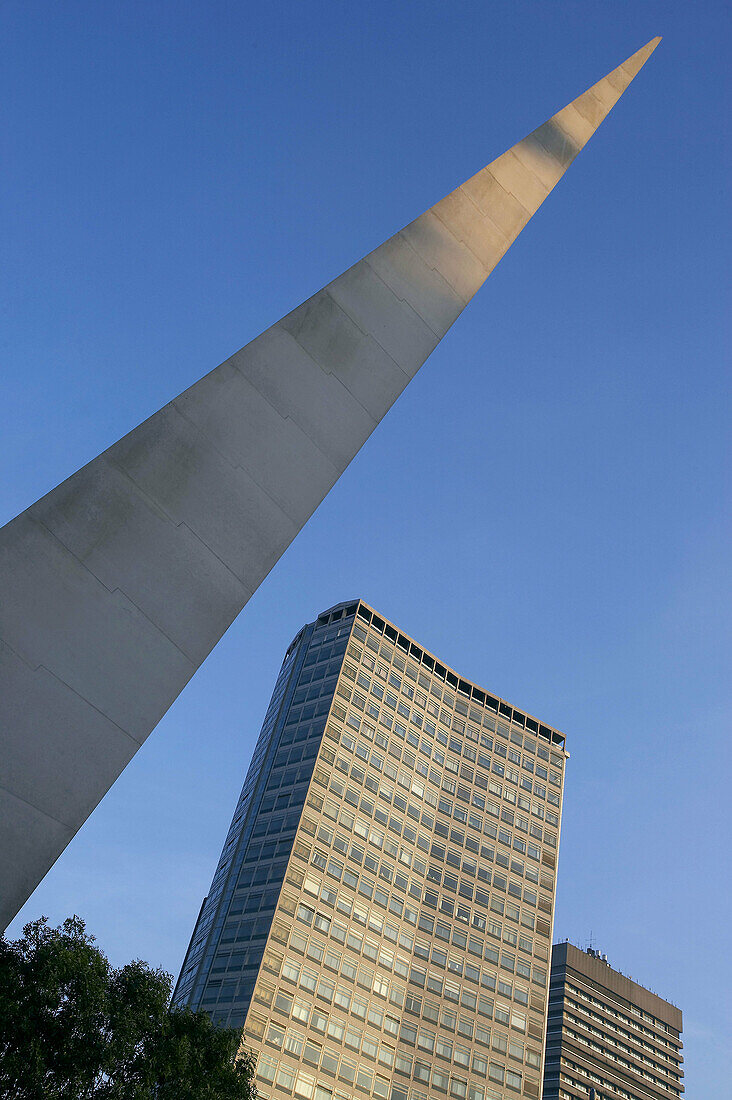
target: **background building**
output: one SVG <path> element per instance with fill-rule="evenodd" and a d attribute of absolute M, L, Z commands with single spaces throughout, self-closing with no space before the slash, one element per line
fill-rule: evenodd
<path fill-rule="evenodd" d="M 659 1100 L 682 1096 L 684 1092 L 681 1047 L 682 1014 L 679 1009 L 611 967 L 604 956 L 592 949 L 584 951 L 566 942 L 553 945 L 552 954 L 549 1010 L 543 1100 L 616 1100 Z"/>
<path fill-rule="evenodd" d="M 478 1100 L 539 1096 L 564 765 L 564 736 L 455 674 L 362 602 L 340 604 L 300 630 L 286 654 L 210 891 L 201 910 L 174 995 L 175 1003 L 205 1009 L 218 1024 L 245 1025 L 244 1043 L 258 1052 L 259 1090 L 322 1100 L 369 1096 L 415 1100 L 441 1095 Z"/>

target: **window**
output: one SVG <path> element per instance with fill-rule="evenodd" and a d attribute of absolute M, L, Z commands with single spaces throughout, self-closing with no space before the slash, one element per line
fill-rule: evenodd
<path fill-rule="evenodd" d="M 339 1056 L 337 1051 L 331 1048 L 325 1048 L 321 1060 L 321 1067 L 324 1071 L 335 1075 L 338 1068 Z"/>
<path fill-rule="evenodd" d="M 438 1037 L 436 1043 L 436 1054 L 448 1060 L 452 1060 L 453 1042 L 443 1037 Z"/>
<path fill-rule="evenodd" d="M 299 977 L 299 971 L 301 971 L 301 967 L 291 959 L 287 959 L 282 969 L 282 977 L 287 979 L 287 981 L 292 981 L 296 982 Z"/>
<path fill-rule="evenodd" d="M 276 1080 L 277 1085 L 288 1090 L 292 1090 L 295 1082 L 295 1071 L 282 1063 L 277 1073 Z"/>
<path fill-rule="evenodd" d="M 432 1086 L 446 1093 L 449 1083 L 449 1075 L 440 1069 L 434 1068 L 432 1072 Z"/>
<path fill-rule="evenodd" d="M 322 1052 L 322 1046 L 310 1039 L 307 1039 L 304 1047 L 303 1060 L 309 1064 L 317 1066 L 320 1060 Z"/>
<path fill-rule="evenodd" d="M 418 1046 L 422 1049 L 430 1053 L 434 1053 L 435 1045 L 435 1035 L 434 1033 L 423 1028 L 420 1028 L 418 1039 Z"/>
<path fill-rule="evenodd" d="M 257 1073 L 258 1077 L 270 1083 L 274 1083 L 278 1061 L 267 1054 L 260 1054 L 258 1062 Z"/>
<path fill-rule="evenodd" d="M 285 1032 L 284 1028 L 271 1021 L 267 1033 L 267 1041 L 277 1047 L 278 1049 L 281 1048 L 284 1040 Z"/>
<path fill-rule="evenodd" d="M 422 1082 L 429 1083 L 430 1077 L 430 1064 L 419 1059 L 415 1059 L 413 1073 L 415 1079 Z"/>
<path fill-rule="evenodd" d="M 296 1096 L 305 1098 L 305 1100 L 310 1100 L 314 1095 L 316 1081 L 315 1077 L 300 1071 L 297 1076 L 294 1092 Z"/>
<path fill-rule="evenodd" d="M 412 1045 L 416 1044 L 417 1034 L 417 1027 L 414 1025 L 405 1021 L 402 1023 L 400 1031 L 400 1039 Z"/>
<path fill-rule="evenodd" d="M 476 1051 L 473 1053 L 472 1064 L 473 1071 L 483 1076 L 486 1076 L 488 1072 L 488 1060 L 485 1055 Z"/>
<path fill-rule="evenodd" d="M 300 1033 L 292 1031 L 288 1031 L 284 1047 L 286 1051 L 292 1054 L 299 1059 L 302 1052 L 304 1041 L 304 1036 Z"/>

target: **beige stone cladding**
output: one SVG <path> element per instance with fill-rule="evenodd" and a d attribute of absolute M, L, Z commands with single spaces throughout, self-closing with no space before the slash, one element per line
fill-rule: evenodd
<path fill-rule="evenodd" d="M 263 1097 L 290 1096 L 312 1100 L 347 1100 L 371 1096 L 385 1100 L 426 1100 L 433 1097 L 481 1100 L 539 1096 L 547 1003 L 548 977 L 565 754 L 562 735 L 456 675 L 361 602 L 353 626 L 247 1017 L 243 1043 L 258 1053 L 258 1087 Z"/>

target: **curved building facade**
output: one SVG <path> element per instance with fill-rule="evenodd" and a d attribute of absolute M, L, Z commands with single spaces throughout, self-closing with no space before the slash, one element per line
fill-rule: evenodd
<path fill-rule="evenodd" d="M 371 1096 L 387 1100 L 427 1100 L 441 1095 L 466 1100 L 539 1097 L 547 1013 L 548 980 L 564 771 L 567 755 L 562 734 L 456 673 L 362 601 L 351 601 L 329 610 L 298 632 L 285 657 L 208 897 L 204 902 L 176 988 L 174 1003 L 206 1010 L 218 1024 L 244 1027 L 243 1044 L 258 1054 L 257 1085 L 263 1097 L 286 1095 L 312 1100 L 347 1100 Z"/>

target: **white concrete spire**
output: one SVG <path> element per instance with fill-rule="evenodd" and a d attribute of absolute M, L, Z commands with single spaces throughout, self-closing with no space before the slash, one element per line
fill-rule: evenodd
<path fill-rule="evenodd" d="M 656 47 L 656 38 L 568 106 L 0 530 L 0 928 L 10 921 L 169 707 L 427 357 L 493 269 Z"/>

